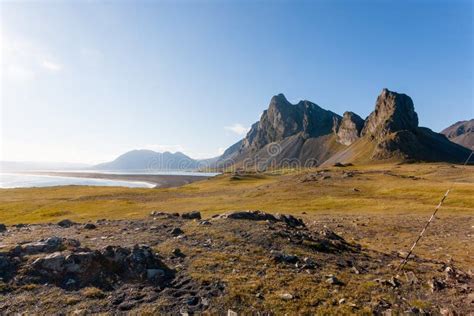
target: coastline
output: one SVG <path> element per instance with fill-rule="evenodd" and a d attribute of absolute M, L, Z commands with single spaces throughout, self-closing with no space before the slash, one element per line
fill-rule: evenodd
<path fill-rule="evenodd" d="M 182 175 L 168 175 L 136 174 L 114 174 L 106 173 L 84 172 L 69 172 L 39 171 L 34 172 L 29 172 L 24 174 L 39 175 L 43 175 L 63 177 L 88 178 L 93 179 L 119 180 L 126 181 L 146 182 L 155 185 L 154 188 L 166 188 L 177 187 L 198 181 L 204 180 L 212 177 L 213 176 Z"/>

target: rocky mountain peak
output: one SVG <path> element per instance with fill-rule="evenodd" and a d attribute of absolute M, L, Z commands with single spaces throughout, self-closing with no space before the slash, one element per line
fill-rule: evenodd
<path fill-rule="evenodd" d="M 359 139 L 361 131 L 364 125 L 364 120 L 359 116 L 352 112 L 348 111 L 343 114 L 343 117 L 338 127 L 336 128 L 335 132 L 337 135 L 337 141 L 342 144 L 348 146 L 350 145 L 358 139 Z"/>
<path fill-rule="evenodd" d="M 361 135 L 369 135 L 375 138 L 381 139 L 394 132 L 405 130 L 413 131 L 418 127 L 418 116 L 414 109 L 414 105 L 412 100 L 409 96 L 391 91 L 387 89 L 383 89 L 381 93 L 377 98 L 375 110 L 370 114 L 366 121 Z"/>
<path fill-rule="evenodd" d="M 242 145 L 242 149 L 258 150 L 270 143 L 280 141 L 287 137 L 300 133 L 305 138 L 330 134 L 333 124 L 334 117 L 339 118 L 337 114 L 323 109 L 311 102 L 307 101 L 301 101 L 296 104 L 291 104 L 282 93 L 272 97 L 268 109 L 264 111 L 259 122 L 253 125 L 247 136 L 243 141 Z"/>
<path fill-rule="evenodd" d="M 474 119 L 466 121 L 459 121 L 447 128 L 440 132 L 443 134 L 451 141 L 461 145 L 467 148 L 474 149 Z"/>

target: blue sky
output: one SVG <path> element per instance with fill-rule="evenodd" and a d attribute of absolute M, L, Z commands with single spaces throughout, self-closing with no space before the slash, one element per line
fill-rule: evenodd
<path fill-rule="evenodd" d="M 355 1 L 75 1 L 1 2 L 1 120 L 2 160 L 66 161 L 95 163 L 109 160 L 128 150 L 141 148 L 182 151 L 196 158 L 215 156 L 242 137 L 248 127 L 257 120 L 273 95 L 282 92 L 292 101 L 307 99 L 340 114 L 349 109 L 364 117 L 372 111 L 377 96 L 384 87 L 411 95 L 422 125 L 437 131 L 457 121 L 474 117 L 473 91 L 473 5 L 471 1 Z"/>

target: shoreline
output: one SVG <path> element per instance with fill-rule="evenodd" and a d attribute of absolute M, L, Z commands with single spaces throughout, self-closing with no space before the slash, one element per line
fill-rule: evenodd
<path fill-rule="evenodd" d="M 82 178 L 113 180 L 140 182 L 146 182 L 155 185 L 153 188 L 165 188 L 178 187 L 198 181 L 205 180 L 213 176 L 180 175 L 162 175 L 140 174 L 113 174 L 89 172 L 67 172 L 39 171 L 37 172 L 24 172 L 24 174 L 37 175 L 42 175 L 63 177 Z"/>

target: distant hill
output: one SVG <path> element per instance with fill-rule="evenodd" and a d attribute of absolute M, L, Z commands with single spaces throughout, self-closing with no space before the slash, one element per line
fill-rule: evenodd
<path fill-rule="evenodd" d="M 326 165 L 338 163 L 363 163 L 379 161 L 438 161 L 461 162 L 468 157 L 469 151 L 465 148 L 449 141 L 444 135 L 436 133 L 427 128 L 418 126 L 418 116 L 414 109 L 413 101 L 409 96 L 383 89 L 376 101 L 375 109 L 365 120 L 353 112 L 345 112 L 342 117 L 309 101 L 301 101 L 296 104 L 290 104 L 283 94 L 276 95 L 271 100 L 268 109 L 264 111 L 259 121 L 253 124 L 245 138 L 228 148 L 217 162 L 216 167 L 221 168 L 232 166 L 240 168 L 255 167 L 263 168 Z"/>
<path fill-rule="evenodd" d="M 175 170 L 193 170 L 198 169 L 200 165 L 200 161 L 191 158 L 180 152 L 173 153 L 167 152 L 161 153 L 150 150 L 132 150 L 121 155 L 113 161 L 100 164 L 93 167 L 93 169 L 100 170 L 146 170 L 150 171 Z"/>
<path fill-rule="evenodd" d="M 441 133 L 445 135 L 448 139 L 467 148 L 474 150 L 474 119 L 467 121 L 460 121 L 443 130 Z"/>

